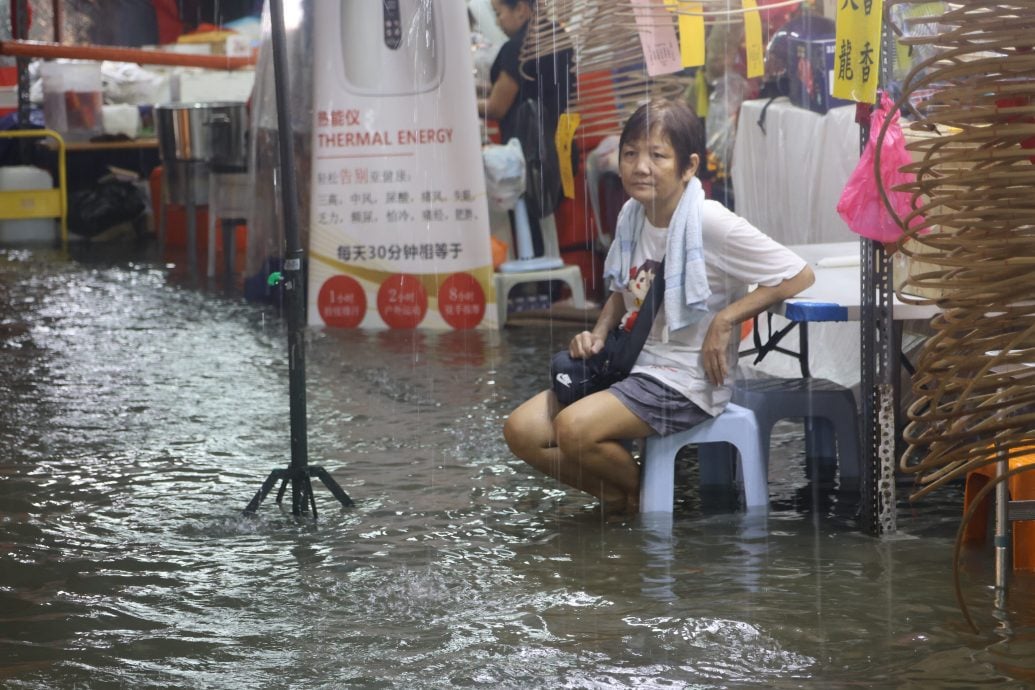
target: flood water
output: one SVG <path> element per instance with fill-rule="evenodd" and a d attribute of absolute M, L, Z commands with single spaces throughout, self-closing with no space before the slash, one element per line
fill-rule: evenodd
<path fill-rule="evenodd" d="M 441 688 L 1032 687 L 1035 683 L 1035 591 L 1032 574 L 1014 574 L 1004 609 L 995 608 L 991 549 L 966 552 L 961 582 L 980 632 L 967 629 L 952 591 L 952 549 L 961 503 L 959 486 L 900 508 L 896 537 L 877 540 L 858 532 L 855 497 L 806 481 L 799 425 L 782 425 L 772 457 L 771 510 L 765 518 L 727 509 L 728 499 L 698 492 L 691 467 L 680 472 L 680 499 L 669 539 L 642 521 L 603 519 L 590 500 L 531 472 L 509 454 L 499 433 L 506 412 L 545 383 L 547 356 L 573 334 L 576 324 L 505 329 L 502 333 L 312 331 L 308 355 L 309 462 L 325 466 L 357 504 L 345 510 L 317 483 L 318 521 L 294 518 L 269 497 L 252 518 L 241 512 L 270 471 L 290 462 L 285 323 L 277 309 L 187 284 L 169 265 L 139 258 L 63 260 L 49 251 L 3 250 L 0 264 L 0 685 L 11 688 Z"/>

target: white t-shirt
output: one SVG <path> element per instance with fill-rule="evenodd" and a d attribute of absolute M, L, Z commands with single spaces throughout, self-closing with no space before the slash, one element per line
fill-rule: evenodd
<path fill-rule="evenodd" d="M 706 199 L 702 209 L 702 239 L 707 279 L 711 294 L 707 301 L 708 313 L 694 324 L 669 332 L 662 309 L 631 372 L 647 375 L 680 392 L 710 415 L 721 413 L 733 394 L 727 384 L 716 388 L 709 382 L 699 361 L 701 346 L 714 315 L 725 307 L 743 297 L 752 285 L 774 286 L 798 274 L 806 265 L 805 261 L 717 202 Z M 632 269 L 627 289 L 621 290 L 627 311 L 622 323 L 627 322 L 639 307 L 666 251 L 667 228 L 657 228 L 646 222 L 633 253 Z M 727 359 L 731 372 L 736 364 L 739 337 L 731 338 Z"/>

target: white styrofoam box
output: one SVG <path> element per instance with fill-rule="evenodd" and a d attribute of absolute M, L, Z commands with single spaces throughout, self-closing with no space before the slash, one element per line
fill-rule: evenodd
<path fill-rule="evenodd" d="M 140 130 L 141 122 L 139 107 L 135 105 L 123 104 L 102 105 L 103 130 L 105 134 L 123 134 L 130 138 L 136 138 Z"/>
<path fill-rule="evenodd" d="M 15 84 L 14 86 L 0 86 L 0 109 L 14 109 L 18 107 L 18 88 Z"/>
<path fill-rule="evenodd" d="M 245 69 L 229 71 L 220 71 L 183 68 L 174 73 L 172 88 L 172 100 L 185 103 L 198 102 L 245 102 L 250 98 L 255 78 L 255 70 Z"/>
<path fill-rule="evenodd" d="M 57 219 L 44 218 L 0 220 L 0 245 L 25 244 L 54 244 L 58 238 L 58 226 Z M 50 172 L 34 166 L 0 166 L 0 191 L 47 189 L 54 187 Z"/>

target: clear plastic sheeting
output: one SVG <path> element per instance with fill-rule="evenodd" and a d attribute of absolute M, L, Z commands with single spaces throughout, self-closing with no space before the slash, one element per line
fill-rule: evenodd
<path fill-rule="evenodd" d="M 249 168 L 254 190 L 254 207 L 250 218 L 245 271 L 246 279 L 257 278 L 265 286 L 265 273 L 277 268 L 284 255 L 284 237 L 281 181 L 279 177 L 279 134 L 273 61 L 271 23 L 268 3 L 264 3 L 262 18 L 262 36 L 256 68 L 255 84 L 251 102 L 251 137 L 249 147 Z M 311 139 L 313 115 L 312 80 L 312 26 L 313 0 L 283 0 L 285 26 L 289 98 L 291 118 L 290 130 L 293 135 L 299 212 L 299 233 L 301 245 L 307 248 L 309 240 L 309 209 Z"/>

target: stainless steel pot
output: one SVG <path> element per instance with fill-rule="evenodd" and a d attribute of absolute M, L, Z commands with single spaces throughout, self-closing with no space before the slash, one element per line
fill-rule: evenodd
<path fill-rule="evenodd" d="M 245 102 L 202 102 L 198 103 L 173 103 L 156 105 L 154 109 L 156 132 L 159 144 L 159 152 L 163 162 L 182 161 L 199 161 L 207 163 L 212 170 L 220 172 L 243 171 L 247 164 L 247 139 L 248 125 Z"/>

